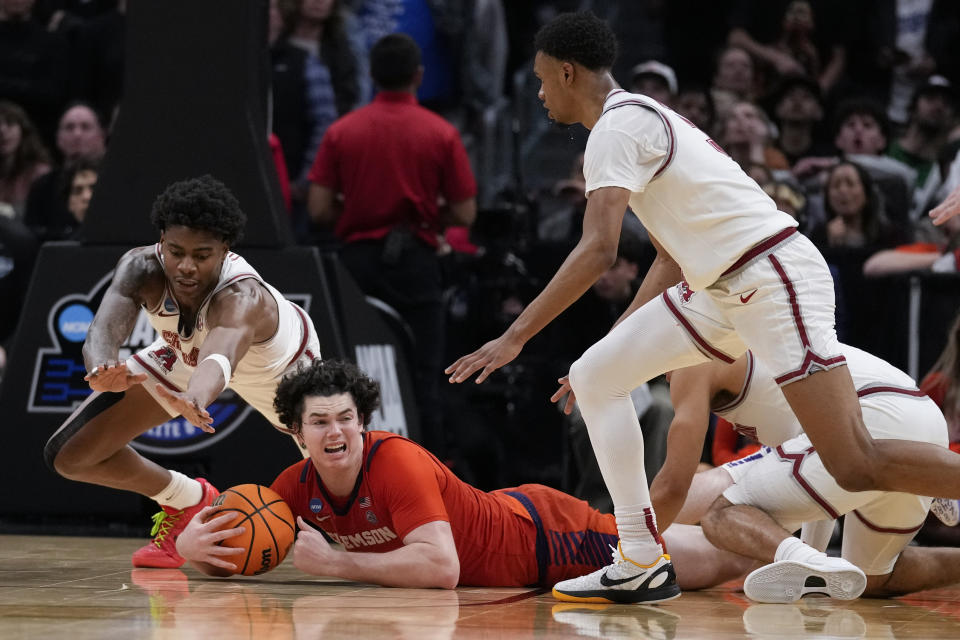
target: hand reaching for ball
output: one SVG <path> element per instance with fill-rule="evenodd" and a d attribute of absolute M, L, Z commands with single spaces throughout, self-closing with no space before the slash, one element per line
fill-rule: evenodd
<path fill-rule="evenodd" d="M 236 519 L 236 513 L 227 513 L 210 517 L 218 511 L 217 507 L 207 506 L 197 513 L 177 538 L 176 543 L 177 552 L 187 560 L 196 563 L 208 564 L 232 573 L 237 571 L 237 565 L 229 561 L 230 556 L 238 557 L 246 551 L 244 548 L 219 546 L 222 541 L 244 533 L 246 529 L 242 526 L 229 528 L 224 528 Z"/>

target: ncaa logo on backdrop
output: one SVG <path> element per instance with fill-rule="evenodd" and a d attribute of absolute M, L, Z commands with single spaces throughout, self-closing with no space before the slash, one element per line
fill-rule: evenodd
<path fill-rule="evenodd" d="M 28 413 L 54 413 L 69 414 L 93 392 L 84 378 L 86 370 L 82 354 L 82 347 L 95 314 L 114 275 L 110 270 L 88 292 L 67 294 L 53 303 L 47 314 L 47 326 L 52 346 L 38 348 L 27 409 Z M 233 431 L 254 410 L 229 388 L 207 409 L 214 418 L 215 434 L 207 434 L 178 416 L 146 432 L 131 443 L 134 448 L 145 452 L 174 454 L 191 452 L 206 448 Z M 128 340 L 120 349 L 118 356 L 122 360 L 153 343 L 158 337 L 142 309 Z M 288 296 L 303 308 L 309 309 L 310 295 L 299 294 Z M 175 301 L 166 298 L 163 305 L 164 311 L 178 312 Z M 155 379 L 148 377 L 146 384 L 155 384 Z"/>

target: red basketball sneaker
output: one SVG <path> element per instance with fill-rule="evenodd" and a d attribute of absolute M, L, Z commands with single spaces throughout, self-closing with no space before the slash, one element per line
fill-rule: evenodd
<path fill-rule="evenodd" d="M 177 553 L 175 545 L 177 536 L 203 507 L 210 505 L 219 494 L 218 490 L 204 478 L 197 478 L 203 489 L 203 496 L 198 504 L 179 511 L 168 506 L 162 506 L 162 510 L 153 516 L 154 525 L 150 534 L 154 536 L 152 541 L 133 553 L 132 562 L 134 567 L 169 568 L 179 568 L 185 563 L 185 559 Z"/>

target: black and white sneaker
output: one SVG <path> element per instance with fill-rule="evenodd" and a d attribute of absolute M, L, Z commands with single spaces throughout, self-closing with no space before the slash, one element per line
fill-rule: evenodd
<path fill-rule="evenodd" d="M 650 566 L 643 566 L 625 557 L 619 548 L 613 551 L 613 563 L 590 574 L 560 582 L 555 585 L 552 592 L 555 599 L 570 602 L 615 603 L 654 603 L 673 599 L 681 596 L 681 591 L 677 583 L 674 569 L 668 554 L 663 554 Z"/>
<path fill-rule="evenodd" d="M 837 599 L 850 600 L 858 598 L 863 592 L 866 586 L 866 575 L 857 567 L 843 558 L 819 555 L 804 562 L 789 560 L 778 561 L 759 568 L 748 575 L 744 583 L 744 592 L 752 601 L 770 603 L 788 603 L 795 602 L 805 595 L 811 594 L 824 595 Z"/>

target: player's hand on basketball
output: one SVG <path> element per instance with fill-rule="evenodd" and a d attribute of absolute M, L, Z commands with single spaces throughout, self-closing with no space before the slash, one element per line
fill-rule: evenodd
<path fill-rule="evenodd" d="M 332 559 L 331 555 L 336 553 L 321 533 L 305 522 L 302 517 L 297 516 L 299 531 L 294 544 L 293 553 L 294 566 L 303 572 L 314 575 L 323 575 L 323 571 L 328 568 Z"/>
<path fill-rule="evenodd" d="M 566 400 L 562 406 L 562 410 L 565 415 L 570 415 L 576 402 L 576 396 L 569 382 L 568 375 L 558 379 L 558 383 L 562 386 L 551 396 L 550 401 L 556 403 L 566 396 Z"/>
<path fill-rule="evenodd" d="M 944 201 L 930 211 L 929 214 L 934 225 L 941 225 L 949 219 L 960 213 L 960 186 L 951 192 Z"/>
<path fill-rule="evenodd" d="M 209 564 L 232 572 L 237 570 L 237 566 L 225 558 L 244 553 L 247 549 L 235 547 L 225 547 L 218 544 L 224 540 L 244 533 L 244 526 L 226 528 L 236 517 L 236 513 L 225 513 L 211 518 L 217 511 L 216 507 L 206 506 L 196 514 L 176 539 L 176 552 L 189 561 Z"/>
<path fill-rule="evenodd" d="M 212 428 L 213 418 L 207 410 L 199 404 L 197 400 L 184 393 L 171 391 L 159 384 L 155 386 L 158 394 L 165 400 L 183 417 L 193 425 L 208 433 L 214 433 L 216 429 Z"/>
<path fill-rule="evenodd" d="M 135 374 L 129 371 L 125 361 L 116 362 L 110 361 L 96 366 L 88 372 L 84 379 L 89 385 L 93 391 L 104 392 L 122 392 L 137 384 L 144 382 L 147 378 L 146 373 Z"/>
<path fill-rule="evenodd" d="M 485 380 L 492 372 L 515 359 L 522 349 L 523 343 L 511 339 L 507 333 L 487 343 L 475 352 L 460 358 L 454 363 L 445 369 L 445 373 L 450 376 L 449 383 L 460 383 L 467 379 L 475 372 L 482 369 L 475 382 L 479 384 Z"/>

